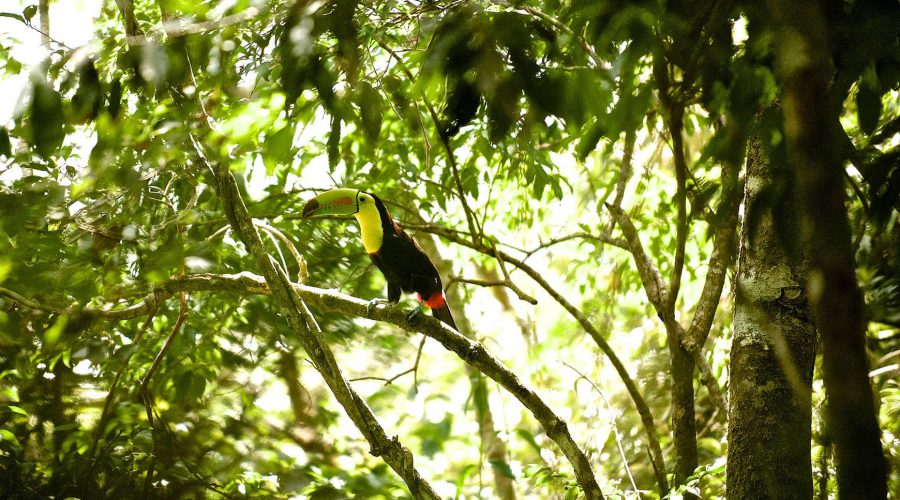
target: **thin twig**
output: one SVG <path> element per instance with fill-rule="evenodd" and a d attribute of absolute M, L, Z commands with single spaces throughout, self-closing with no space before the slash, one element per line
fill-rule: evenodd
<path fill-rule="evenodd" d="M 487 280 L 473 279 L 458 277 L 452 277 L 448 282 L 448 287 L 454 283 L 465 283 L 485 287 L 504 287 L 508 288 L 515 293 L 520 300 L 536 305 L 538 302 L 535 298 L 527 294 L 523 291 L 508 278 L 501 281 L 499 280 Z"/>
<path fill-rule="evenodd" d="M 532 256 L 533 254 L 557 244 L 569 241 L 575 239 L 581 239 L 591 241 L 595 241 L 610 245 L 627 250 L 628 246 L 626 241 L 620 238 L 616 238 L 606 235 L 596 235 L 585 232 L 577 232 L 571 234 L 551 239 L 541 243 L 536 247 L 525 252 L 526 258 Z"/>
<path fill-rule="evenodd" d="M 414 392 L 418 393 L 418 380 L 417 375 L 423 348 L 428 337 L 423 335 L 418 348 L 416 358 L 413 367 L 405 370 L 393 376 L 386 378 L 374 376 L 366 376 L 349 379 L 350 382 L 370 380 L 375 380 L 383 382 L 386 385 L 390 385 L 398 379 L 410 373 L 414 374 L 413 388 Z"/>
<path fill-rule="evenodd" d="M 621 437 L 616 422 L 615 416 L 608 400 L 602 390 L 597 386 L 595 382 L 569 363 L 562 361 L 558 361 L 562 364 L 579 375 L 579 379 L 587 381 L 594 389 L 602 399 L 606 407 L 611 427 L 612 427 L 616 443 L 628 477 L 633 488 L 638 498 L 641 497 L 639 488 L 637 486 L 630 468 L 628 460 L 626 456 Z"/>

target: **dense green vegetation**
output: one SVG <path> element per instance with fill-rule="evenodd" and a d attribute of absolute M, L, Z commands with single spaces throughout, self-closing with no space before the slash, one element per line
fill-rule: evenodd
<path fill-rule="evenodd" d="M 788 325 L 780 319 L 760 321 L 761 351 L 777 352 L 769 374 L 783 376 L 788 391 L 768 399 L 752 392 L 739 395 L 767 410 L 793 404 L 810 439 L 782 445 L 800 455 L 797 484 L 772 495 L 862 498 L 900 490 L 900 11 L 896 2 L 472 1 L 437 2 L 116 0 L 92 2 L 94 26 L 69 26 L 58 1 L 0 7 L 0 73 L 10 112 L 0 122 L 0 498 L 170 498 L 434 498 L 717 498 L 772 471 L 754 455 L 733 461 L 728 446 L 732 398 L 739 381 L 728 376 L 762 362 L 733 354 L 734 318 L 778 306 L 804 321 L 808 374 L 797 347 L 765 332 Z M 437 264 L 459 332 L 423 316 L 405 319 L 414 299 L 367 309 L 364 301 L 385 296 L 385 281 L 366 255 L 354 220 L 301 220 L 304 201 L 334 186 L 373 191 Z M 743 442 L 769 443 L 779 433 L 751 420 Z M 92 33 L 85 46 L 70 46 L 55 34 L 75 30 Z M 739 271 L 738 250 L 754 246 L 768 249 Z M 753 290 L 733 285 L 749 269 L 761 270 Z M 752 184 L 747 169 L 763 173 L 766 185 Z M 771 304 L 751 301 L 775 290 Z"/>

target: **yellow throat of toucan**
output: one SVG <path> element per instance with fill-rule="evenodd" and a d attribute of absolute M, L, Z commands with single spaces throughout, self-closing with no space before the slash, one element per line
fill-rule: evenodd
<path fill-rule="evenodd" d="M 347 188 L 340 188 L 330 190 L 320 194 L 305 204 L 302 211 L 304 219 L 310 218 L 354 215 L 360 225 L 362 241 L 367 252 L 371 254 L 376 253 L 381 249 L 383 243 L 385 227 L 392 227 L 393 224 L 386 210 L 375 196 L 363 191 Z"/>
<path fill-rule="evenodd" d="M 376 253 L 380 250 L 383 240 L 384 232 L 380 214 L 373 197 L 364 192 L 360 191 L 357 196 L 358 210 L 354 215 L 360 226 L 362 242 L 368 254 Z"/>

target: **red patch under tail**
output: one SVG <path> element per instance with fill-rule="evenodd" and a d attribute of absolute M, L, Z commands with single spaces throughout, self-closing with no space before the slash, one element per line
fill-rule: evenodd
<path fill-rule="evenodd" d="M 458 329 L 452 316 L 442 291 L 437 291 L 425 300 L 422 299 L 421 295 L 417 293 L 417 299 L 432 309 L 432 312 L 435 317 L 449 326 L 458 331 Z"/>

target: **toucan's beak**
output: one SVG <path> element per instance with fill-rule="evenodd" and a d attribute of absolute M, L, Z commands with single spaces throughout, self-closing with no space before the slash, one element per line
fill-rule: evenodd
<path fill-rule="evenodd" d="M 347 216 L 355 214 L 359 211 L 357 196 L 359 191 L 355 189 L 345 188 L 331 190 L 320 194 L 307 202 L 302 211 L 302 215 L 303 219 L 332 216 Z"/>

